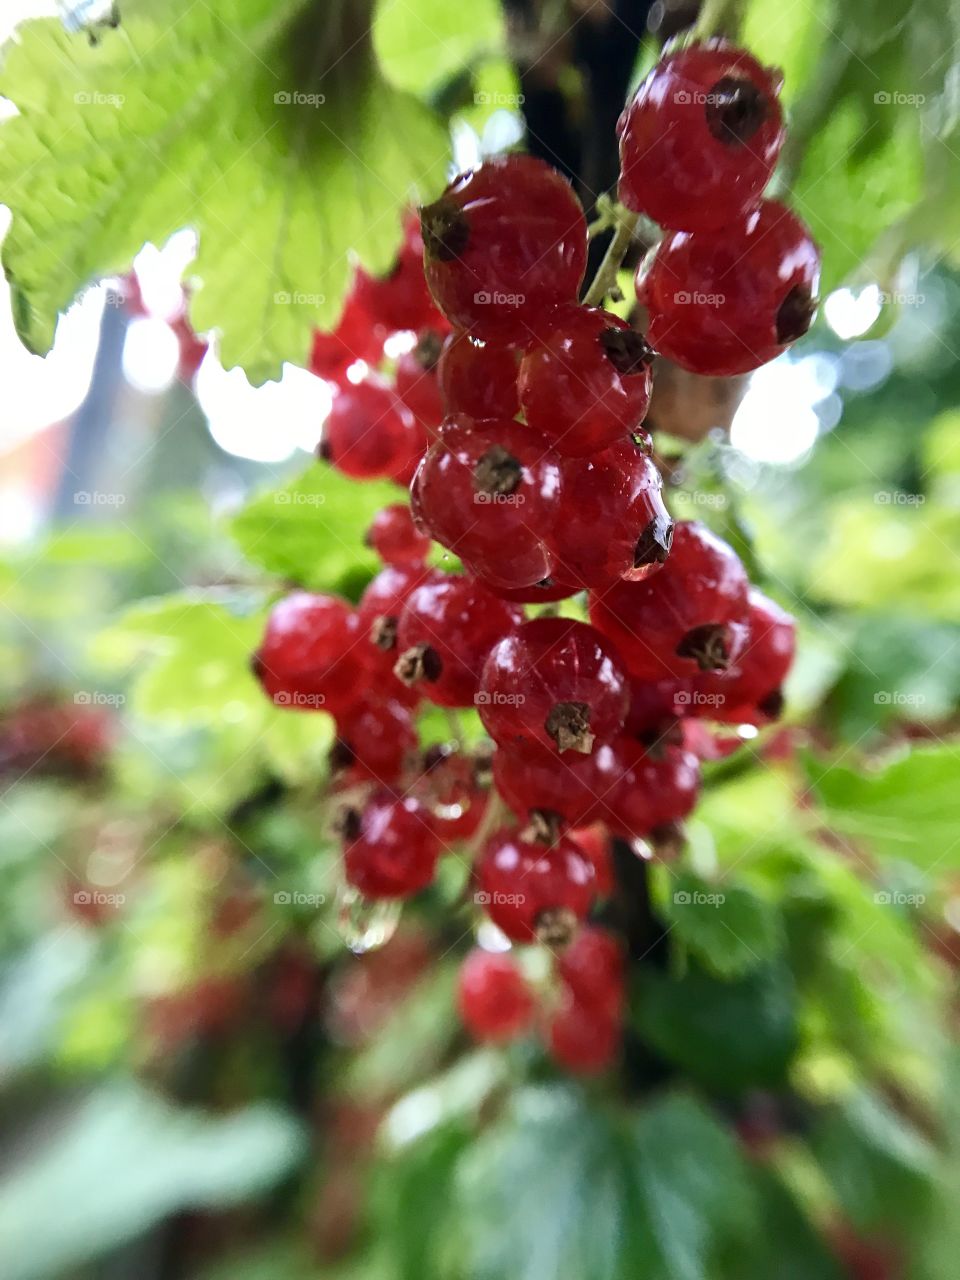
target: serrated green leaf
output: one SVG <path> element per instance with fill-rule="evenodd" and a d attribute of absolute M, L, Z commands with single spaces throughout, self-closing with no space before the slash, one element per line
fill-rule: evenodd
<path fill-rule="evenodd" d="M 424 95 L 473 61 L 479 56 L 497 52 L 502 45 L 504 32 L 503 13 L 497 0 L 472 0 L 469 5 L 450 4 L 448 0 L 377 0 L 373 28 L 373 42 L 378 61 L 387 79 L 397 88 Z"/>
<path fill-rule="evenodd" d="M 28 22 L 4 51 L 0 89 L 20 110 L 0 128 L 0 185 L 14 218 L 2 251 L 20 337 L 30 350 L 43 353 L 51 346 L 57 316 L 92 279 L 125 270 L 141 246 L 189 225 L 200 234 L 191 317 L 197 331 L 220 330 L 223 363 L 243 366 L 254 383 L 278 376 L 283 361 L 304 362 L 312 328 L 335 323 L 355 255 L 373 272 L 387 271 L 397 246 L 401 209 L 443 186 L 448 148 L 443 128 L 424 105 L 386 84 L 377 72 L 367 36 L 368 3 L 344 0 L 228 0 L 215 6 L 175 0 L 159 7 L 150 0 L 127 0 L 122 27 L 92 46 L 82 34 L 70 35 L 55 19 Z"/>
<path fill-rule="evenodd" d="M 665 921 L 671 926 L 671 938 L 682 943 L 707 968 L 721 978 L 740 976 L 770 960 L 782 944 L 780 921 L 775 907 L 745 886 L 725 881 L 714 883 L 687 871 L 671 874 L 667 868 L 660 908 Z"/>

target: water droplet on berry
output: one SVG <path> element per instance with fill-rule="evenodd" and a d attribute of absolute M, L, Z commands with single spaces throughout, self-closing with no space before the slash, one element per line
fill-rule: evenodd
<path fill-rule="evenodd" d="M 390 941 L 398 927 L 402 911 L 402 903 L 395 900 L 384 900 L 374 901 L 366 898 L 350 885 L 343 885 L 338 888 L 337 896 L 336 929 L 350 950 L 359 955 L 377 950 Z"/>

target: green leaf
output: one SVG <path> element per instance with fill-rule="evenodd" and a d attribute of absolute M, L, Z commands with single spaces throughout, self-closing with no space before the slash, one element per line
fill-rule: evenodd
<path fill-rule="evenodd" d="M 752 1234 L 746 1246 L 733 1252 L 728 1269 L 722 1274 L 732 1280 L 788 1280 L 846 1280 L 847 1273 L 841 1269 L 840 1263 L 814 1228 L 791 1193 L 772 1171 L 759 1168 L 754 1171 L 753 1186 L 759 1205 L 759 1216 L 764 1228 Z"/>
<path fill-rule="evenodd" d="M 558 1089 L 527 1090 L 517 1095 L 505 1120 L 475 1143 L 461 1164 L 458 1188 L 469 1275 L 477 1280 L 555 1280 L 559 1277 L 604 1280 L 708 1280 L 719 1248 L 746 1228 L 750 1203 L 741 1157 L 729 1135 L 699 1105 L 682 1096 L 667 1097 L 646 1108 L 627 1124 L 581 1098 Z"/>
<path fill-rule="evenodd" d="M 742 975 L 770 960 L 783 942 L 780 921 L 775 907 L 745 886 L 724 881 L 712 883 L 690 872 L 671 873 L 667 867 L 660 909 L 675 941 L 680 941 L 705 967 L 721 978 L 730 978 Z"/>
<path fill-rule="evenodd" d="M 198 332 L 218 328 L 225 366 L 242 365 L 255 383 L 278 375 L 283 361 L 305 361 L 312 327 L 333 325 L 351 272 L 352 254 L 375 274 L 388 270 L 398 244 L 401 209 L 443 186 L 448 146 L 443 128 L 424 105 L 387 85 L 376 69 L 368 37 L 370 0 L 227 0 L 215 6 L 184 0 L 127 0 L 120 32 L 106 32 L 95 46 L 49 19 L 26 22 L 4 52 L 0 89 L 20 110 L 0 128 L 0 185 L 14 218 L 2 250 L 19 335 L 31 352 L 48 351 L 58 315 L 92 279 L 125 270 L 140 247 L 188 225 L 200 234 L 190 318 Z"/>
<path fill-rule="evenodd" d="M 416 94 L 426 94 L 478 58 L 499 50 L 503 42 L 503 15 L 498 0 L 472 0 L 469 5 L 450 4 L 448 0 L 377 0 L 373 29 L 373 41 L 378 60 L 385 76 L 396 87 Z"/>
<path fill-rule="evenodd" d="M 382 506 L 398 500 L 399 490 L 386 482 L 355 483 L 325 463 L 318 463 L 284 486 L 258 495 L 231 521 L 231 531 L 247 558 L 272 573 L 311 589 L 335 591 L 345 578 L 357 579 L 364 574 L 371 577 L 380 565 L 376 557 L 363 546 L 363 538 L 373 516 Z"/>
<path fill-rule="evenodd" d="M 932 747 L 917 747 L 873 773 L 861 773 L 840 763 L 825 766 L 812 758 L 806 762 L 813 792 L 825 810 L 826 821 L 836 830 L 876 853 L 910 860 L 921 867 L 943 873 L 960 866 L 960 789 L 956 783 L 960 772 L 960 748 L 948 743 Z"/>
<path fill-rule="evenodd" d="M 171 1213 L 182 1209 L 220 1207 L 236 1204 L 270 1186 L 298 1160 L 302 1152 L 302 1137 L 290 1118 L 267 1104 L 218 1118 L 176 1108 L 138 1085 L 119 1081 L 92 1094 L 51 1133 L 36 1136 L 27 1159 L 6 1178 L 0 1198 L 0 1257 L 5 1280 L 27 1280 L 56 1274 L 137 1235 Z M 70 1212 L 50 1212 L 53 1204 L 70 1205 Z"/>

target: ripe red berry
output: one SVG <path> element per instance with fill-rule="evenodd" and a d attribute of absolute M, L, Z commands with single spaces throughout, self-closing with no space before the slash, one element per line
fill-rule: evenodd
<path fill-rule="evenodd" d="M 662 482 L 659 470 L 641 447 L 626 438 L 587 458 L 562 460 L 563 512 L 549 539 L 556 560 L 555 577 L 580 589 L 602 590 L 619 579 L 640 580 L 657 571 L 670 552 L 674 526 L 662 498 Z"/>
<path fill-rule="evenodd" d="M 650 396 L 653 353 L 642 336 L 622 319 L 601 309 L 571 306 L 557 311 L 521 359 L 517 385 L 521 405 L 528 425 L 539 432 L 560 454 L 583 458 L 621 439 L 640 426 L 646 414 Z"/>
<path fill-rule="evenodd" d="M 521 423 L 496 419 L 478 424 L 463 416 L 446 420 L 439 437 L 422 462 L 415 481 L 417 514 L 434 538 L 460 557 L 477 576 L 494 589 L 527 587 L 550 576 L 554 563 L 546 541 L 559 514 L 561 494 L 560 469 L 557 460 L 542 438 Z"/>
<path fill-rule="evenodd" d="M 400 566 L 388 565 L 373 578 L 364 591 L 357 606 L 357 618 L 361 636 L 382 652 L 393 655 L 389 662 L 395 661 L 397 629 L 403 605 L 415 587 L 435 576 L 435 572 L 422 563 Z"/>
<path fill-rule="evenodd" d="M 522 588 L 491 588 L 495 594 L 505 600 L 522 604 L 544 604 L 566 599 L 576 595 L 581 588 L 561 583 L 552 577 Z"/>
<path fill-rule="evenodd" d="M 389 388 L 377 380 L 370 379 L 357 385 L 346 385 L 336 394 L 324 427 L 322 441 L 318 448 L 319 456 L 347 475 L 357 479 L 386 478 L 401 479 L 417 461 L 427 444 L 423 428 Z"/>
<path fill-rule="evenodd" d="M 513 154 L 491 158 L 480 167 L 458 176 L 437 201 L 421 210 L 426 276 L 435 300 L 451 322 L 480 339 L 502 343 L 525 342 L 543 309 L 575 301 L 584 274 L 587 256 L 587 226 L 580 204 L 567 180 L 543 162 L 529 156 Z"/>
<path fill-rule="evenodd" d="M 433 880 L 440 848 L 439 841 L 433 830 L 429 815 L 414 797 L 399 797 L 388 791 L 380 791 L 369 799 L 362 809 L 348 809 L 342 817 L 341 827 L 344 844 L 344 861 L 347 881 L 362 894 L 373 899 L 406 897 L 428 886 Z"/>
<path fill-rule="evenodd" d="M 436 831 L 444 842 L 449 843 L 469 839 L 477 830 L 487 808 L 488 792 L 481 788 L 479 775 L 485 770 L 481 761 L 463 753 L 443 747 L 430 748 L 425 756 L 423 773 L 415 785 L 414 792 L 431 814 Z"/>
<path fill-rule="evenodd" d="M 479 1041 L 507 1042 L 522 1034 L 530 1025 L 534 1010 L 534 1002 L 530 989 L 510 955 L 474 949 L 464 960 L 459 974 L 458 1001 L 461 1016 L 468 1029 Z"/>
<path fill-rule="evenodd" d="M 649 311 L 649 338 L 657 351 L 694 373 L 717 376 L 745 373 L 767 362 L 808 331 L 815 314 L 820 262 L 819 252 L 804 224 L 780 203 L 767 200 L 718 232 L 676 232 L 666 237 L 637 275 L 638 296 Z"/>
<path fill-rule="evenodd" d="M 363 645 L 357 618 L 350 606 L 337 598 L 297 591 L 279 601 L 271 610 L 262 641 L 252 661 L 253 671 L 267 694 L 276 705 L 300 710 L 321 709 L 336 713 L 348 706 L 362 686 L 364 673 Z"/>
<path fill-rule="evenodd" d="M 678 735 L 678 720 L 694 712 L 692 691 L 696 677 L 670 677 L 659 680 L 641 679 L 630 676 L 630 702 L 625 729 L 630 736 L 654 745 L 663 740 L 674 741 Z"/>
<path fill-rule="evenodd" d="M 417 737 L 410 710 L 392 699 L 382 700 L 371 695 L 350 706 L 337 720 L 337 740 L 330 754 L 333 767 L 344 772 L 351 782 L 370 779 L 383 785 L 394 785 L 400 778 L 406 761 L 416 749 Z"/>
<path fill-rule="evenodd" d="M 477 704 L 485 728 L 495 741 L 514 750 L 591 753 L 595 740 L 608 740 L 622 729 L 628 705 L 627 678 L 619 658 L 609 641 L 592 626 L 569 618 L 543 617 L 527 622 L 507 635 L 492 649 L 484 665 Z"/>
<path fill-rule="evenodd" d="M 529 837 L 517 830 L 503 829 L 492 836 L 485 847 L 475 868 L 478 887 L 477 901 L 481 903 L 492 921 L 512 940 L 529 943 L 537 937 L 550 944 L 568 940 L 577 922 L 586 916 L 594 897 L 594 868 L 571 838 L 561 835 L 551 845 Z"/>
<path fill-rule="evenodd" d="M 432 329 L 424 335 L 414 349 L 401 355 L 397 363 L 395 375 L 395 386 L 398 397 L 423 426 L 430 438 L 435 435 L 444 416 L 444 405 L 440 390 L 437 370 L 441 339 Z"/>
<path fill-rule="evenodd" d="M 622 946 L 615 936 L 607 930 L 594 926 L 584 926 L 560 954 L 557 964 L 558 974 L 576 1001 L 583 1006 L 602 1011 L 612 1018 L 619 1017 L 624 997 L 624 954 Z"/>
<path fill-rule="evenodd" d="M 720 39 L 665 55 L 644 80 L 618 122 L 621 164 L 619 198 L 629 209 L 646 214 L 663 227 L 687 231 L 718 230 L 756 204 L 773 171 L 785 135 L 778 95 L 782 76 L 760 65 L 749 53 Z"/>
<path fill-rule="evenodd" d="M 372 366 L 378 365 L 382 356 L 383 344 L 388 335 L 383 326 L 376 322 L 359 302 L 355 290 L 348 295 L 337 327 L 331 332 L 318 330 L 314 332 L 309 368 L 317 376 L 341 386 L 350 386 L 345 377 L 347 369 L 360 359 Z"/>
<path fill-rule="evenodd" d="M 596 821 L 585 827 L 579 827 L 570 833 L 594 868 L 596 893 L 597 898 L 607 898 L 614 892 L 615 880 L 610 837 L 608 830 L 602 822 Z M 611 748 L 603 747 L 595 755 L 607 752 Z"/>
<path fill-rule="evenodd" d="M 572 751 L 560 756 L 527 751 L 523 754 L 500 747 L 493 756 L 493 779 L 499 794 L 522 822 L 532 810 L 548 816 L 555 815 L 571 826 L 584 825 L 606 816 L 606 801 L 619 777 L 620 760 L 608 745 L 600 744 L 588 756 Z"/>
<path fill-rule="evenodd" d="M 620 1048 L 621 1032 L 619 1023 L 601 1010 L 581 1003 L 569 995 L 552 1018 L 549 1029 L 549 1048 L 557 1063 L 572 1073 L 580 1075 L 595 1075 L 609 1068 L 616 1060 Z"/>
<path fill-rule="evenodd" d="M 782 686 L 793 662 L 796 640 L 796 620 L 756 588 L 750 588 L 747 618 L 748 638 L 735 664 L 725 672 L 701 673 L 695 678 L 692 711 L 719 721 L 731 723 L 760 723 L 778 717 L 782 708 Z"/>
<path fill-rule="evenodd" d="M 414 525 L 409 506 L 401 502 L 382 508 L 375 516 L 367 532 L 365 541 L 376 553 L 385 564 L 397 567 L 422 565 L 430 549 L 430 539 L 419 532 Z"/>
<path fill-rule="evenodd" d="M 423 246 L 418 217 L 414 214 L 405 219 L 403 238 L 395 263 L 386 275 L 379 277 L 372 276 L 362 270 L 357 271 L 355 290 L 357 301 L 375 320 L 389 331 L 406 330 L 417 331 L 436 322 L 439 318 L 424 275 Z"/>
<path fill-rule="evenodd" d="M 700 782 L 700 765 L 696 756 L 676 746 L 666 744 L 649 750 L 642 744 L 624 736 L 612 746 L 619 759 L 621 771 L 620 780 L 608 796 L 606 819 L 611 829 L 628 837 L 647 837 L 659 829 L 679 822 L 691 812 L 697 800 Z"/>
<path fill-rule="evenodd" d="M 446 706 L 473 706 L 484 661 L 493 645 L 522 620 L 522 609 L 497 598 L 470 576 L 434 573 L 410 593 L 401 612 L 397 632 L 397 675 L 433 703 Z"/>
<path fill-rule="evenodd" d="M 663 568 L 642 582 L 619 582 L 600 596 L 591 596 L 590 613 L 592 624 L 612 639 L 632 674 L 641 679 L 658 680 L 671 676 L 693 675 L 699 670 L 723 670 L 736 658 L 745 640 L 748 582 L 746 572 L 733 549 L 698 522 L 678 522 L 675 528 L 671 552 Z"/>
<path fill-rule="evenodd" d="M 460 331 L 447 336 L 438 365 L 438 376 L 441 394 L 448 414 L 465 414 L 477 420 L 492 418 L 511 419 L 518 413 L 519 403 L 516 384 L 517 370 L 517 352 L 512 348 L 478 341 L 466 332 Z"/>

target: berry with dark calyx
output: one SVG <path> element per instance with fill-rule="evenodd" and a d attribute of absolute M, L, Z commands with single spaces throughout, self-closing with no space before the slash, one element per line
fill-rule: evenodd
<path fill-rule="evenodd" d="M 649 338 L 657 351 L 693 373 L 717 376 L 747 373 L 771 360 L 808 331 L 816 312 L 820 254 L 804 223 L 777 201 L 767 200 L 718 232 L 676 232 L 664 239 L 637 275 L 637 292 L 649 315 Z"/>
<path fill-rule="evenodd" d="M 574 1074 L 587 1076 L 599 1074 L 613 1065 L 618 1057 L 622 1035 L 619 1021 L 601 1008 L 585 1004 L 568 994 L 554 1014 L 549 1026 L 548 1041 L 551 1054 L 558 1064 Z"/>
<path fill-rule="evenodd" d="M 469 839 L 477 830 L 487 809 L 488 793 L 481 785 L 480 776 L 484 771 L 480 760 L 464 753 L 440 746 L 432 748 L 425 755 L 423 773 L 414 786 L 414 792 L 431 814 L 435 829 L 446 843 Z"/>
<path fill-rule="evenodd" d="M 517 750 L 591 753 L 595 740 L 606 741 L 622 729 L 628 705 L 627 677 L 614 647 L 594 627 L 569 618 L 543 617 L 527 622 L 507 635 L 491 651 L 484 666 L 477 702 L 481 719 L 490 736 L 499 744 Z"/>
<path fill-rule="evenodd" d="M 388 387 L 378 380 L 371 379 L 356 385 L 347 385 L 336 394 L 325 424 L 318 455 L 343 473 L 356 479 L 389 478 L 399 479 L 419 457 L 426 445 L 426 438 L 422 427 Z"/>
<path fill-rule="evenodd" d="M 430 437 L 435 435 L 444 416 L 444 404 L 438 381 L 437 364 L 442 340 L 432 329 L 422 337 L 414 349 L 401 355 L 397 363 L 395 375 L 395 386 L 398 397 L 423 426 Z"/>
<path fill-rule="evenodd" d="M 524 588 L 551 576 L 554 561 L 546 542 L 559 515 L 562 489 L 558 460 L 540 436 L 522 424 L 506 420 L 489 420 L 479 424 L 462 416 L 445 421 L 439 437 L 422 462 L 415 481 L 417 517 L 436 540 L 459 556 L 476 575 L 493 588 Z"/>
<path fill-rule="evenodd" d="M 641 582 L 620 582 L 599 595 L 590 596 L 590 616 L 594 626 L 611 638 L 631 673 L 639 679 L 659 680 L 672 676 L 693 676 L 699 671 L 727 669 L 736 658 L 746 639 L 748 578 L 742 564 L 733 549 L 698 522 L 677 522 L 671 552 L 661 570 Z"/>
<path fill-rule="evenodd" d="M 390 653 L 396 651 L 396 637 L 400 614 L 408 597 L 417 586 L 435 576 L 436 572 L 422 563 L 402 565 L 388 565 L 377 574 L 366 587 L 357 606 L 357 616 L 361 634 L 379 650 Z"/>
<path fill-rule="evenodd" d="M 642 83 L 618 122 L 621 166 L 619 198 L 629 209 L 645 214 L 663 227 L 686 231 L 722 230 L 729 221 L 756 205 L 771 175 L 786 135 L 778 97 L 782 76 L 760 65 L 748 52 L 722 40 L 712 40 L 664 56 Z"/>
<path fill-rule="evenodd" d="M 571 826 L 585 825 L 605 816 L 605 800 L 612 792 L 618 777 L 619 759 L 608 745 L 600 744 L 588 755 L 570 751 L 561 755 L 527 751 L 522 753 L 499 747 L 493 756 L 493 780 L 499 794 L 521 821 L 532 811 L 555 815 Z"/>
<path fill-rule="evenodd" d="M 696 802 L 700 784 L 700 765 L 696 755 L 669 744 L 650 749 L 634 740 L 622 737 L 612 745 L 619 759 L 621 772 L 619 781 L 609 794 L 605 819 L 612 830 L 627 837 L 649 837 L 660 829 L 679 822 L 691 812 Z"/>
<path fill-rule="evenodd" d="M 657 571 L 666 560 L 672 544 L 674 523 L 663 502 L 661 473 L 643 449 L 627 437 L 587 458 L 562 460 L 563 514 L 555 524 L 549 543 L 556 557 L 556 578 L 583 588 L 601 590 L 620 579 L 640 580 Z"/>
<path fill-rule="evenodd" d="M 357 302 L 388 331 L 409 330 L 418 331 L 436 322 L 439 317 L 424 276 L 423 247 L 418 218 L 414 212 L 405 219 L 402 243 L 393 267 L 383 276 L 372 276 L 358 269 L 355 286 Z"/>
<path fill-rule="evenodd" d="M 504 953 L 493 953 L 476 948 L 468 954 L 461 967 L 458 984 L 458 1005 L 465 1025 L 475 1038 L 482 1041 L 505 1042 L 516 1038 L 528 1029 L 534 1013 L 534 1001 L 530 989 L 512 957 Z"/>
<path fill-rule="evenodd" d="M 385 564 L 397 567 L 422 565 L 430 549 L 430 539 L 418 532 L 413 522 L 409 506 L 401 502 L 382 508 L 375 516 L 366 534 L 366 543 L 380 558 Z"/>
<path fill-rule="evenodd" d="M 458 331 L 448 336 L 444 344 L 437 369 L 440 391 L 448 414 L 465 414 L 476 420 L 513 418 L 520 409 L 516 383 L 517 373 L 517 353 L 513 348 L 479 341 L 466 332 Z"/>
<path fill-rule="evenodd" d="M 576 1001 L 583 1006 L 603 1011 L 613 1018 L 619 1016 L 624 998 L 624 976 L 625 958 L 623 948 L 615 936 L 608 930 L 595 926 L 583 926 L 572 941 L 560 954 L 557 964 L 558 974 Z"/>
<path fill-rule="evenodd" d="M 335 771 L 342 772 L 351 782 L 370 779 L 383 785 L 392 785 L 399 781 L 406 762 L 416 749 L 417 737 L 410 711 L 395 700 L 367 697 L 349 707 L 337 720 L 337 739 L 331 751 L 331 764 Z"/>
<path fill-rule="evenodd" d="M 428 886 L 434 878 L 440 845 L 429 815 L 414 797 L 398 797 L 386 789 L 373 795 L 361 809 L 349 809 L 341 815 L 340 828 L 344 845 L 344 862 L 347 881 L 363 895 L 372 899 L 405 898 Z"/>
<path fill-rule="evenodd" d="M 432 702 L 445 706 L 473 706 L 484 662 L 492 647 L 522 620 L 522 609 L 492 595 L 484 586 L 468 575 L 433 574 L 409 594 L 400 615 L 397 633 L 395 672 L 401 680 Z"/>
<path fill-rule="evenodd" d="M 619 317 L 597 308 L 571 307 L 558 310 L 521 359 L 517 383 L 520 402 L 528 425 L 539 432 L 562 456 L 585 457 L 628 435 L 642 423 L 650 400 L 653 352 L 642 336 Z"/>
<path fill-rule="evenodd" d="M 588 914 L 594 895 L 594 868 L 577 844 L 567 836 L 561 835 L 552 843 L 546 843 L 516 829 L 502 829 L 491 837 L 482 851 L 475 869 L 478 889 L 477 901 L 483 904 L 490 919 L 513 941 L 531 942 L 537 939 L 554 946 L 570 940 L 577 925 Z"/>
<path fill-rule="evenodd" d="M 783 706 L 782 687 L 793 661 L 796 643 L 796 624 L 793 618 L 756 588 L 750 588 L 747 618 L 748 638 L 735 664 L 725 672 L 701 673 L 695 678 L 691 712 L 721 722 L 761 724 L 778 718 Z"/>
<path fill-rule="evenodd" d="M 360 303 L 354 290 L 348 295 L 337 327 L 332 332 L 314 331 L 309 367 L 315 375 L 340 386 L 351 386 L 345 375 L 350 366 L 361 360 L 374 367 L 381 361 L 384 342 L 389 334 L 381 324 L 377 323 Z"/>
<path fill-rule="evenodd" d="M 297 591 L 275 604 L 268 618 L 264 636 L 252 662 L 253 671 L 268 696 L 277 706 L 298 710 L 326 710 L 336 714 L 354 700 L 364 681 L 364 648 L 357 616 L 348 604 L 334 597 Z"/>
<path fill-rule="evenodd" d="M 491 588 L 498 597 L 515 603 L 530 604 L 547 604 L 570 598 L 578 593 L 582 588 L 559 582 L 553 578 L 549 578 L 523 588 Z"/>
<path fill-rule="evenodd" d="M 455 179 L 437 201 L 421 210 L 426 276 L 436 303 L 454 325 L 481 339 L 501 343 L 525 343 L 544 309 L 575 302 L 586 267 L 588 235 L 582 208 L 569 182 L 544 162 L 526 155 L 512 154 L 492 158 Z"/>

